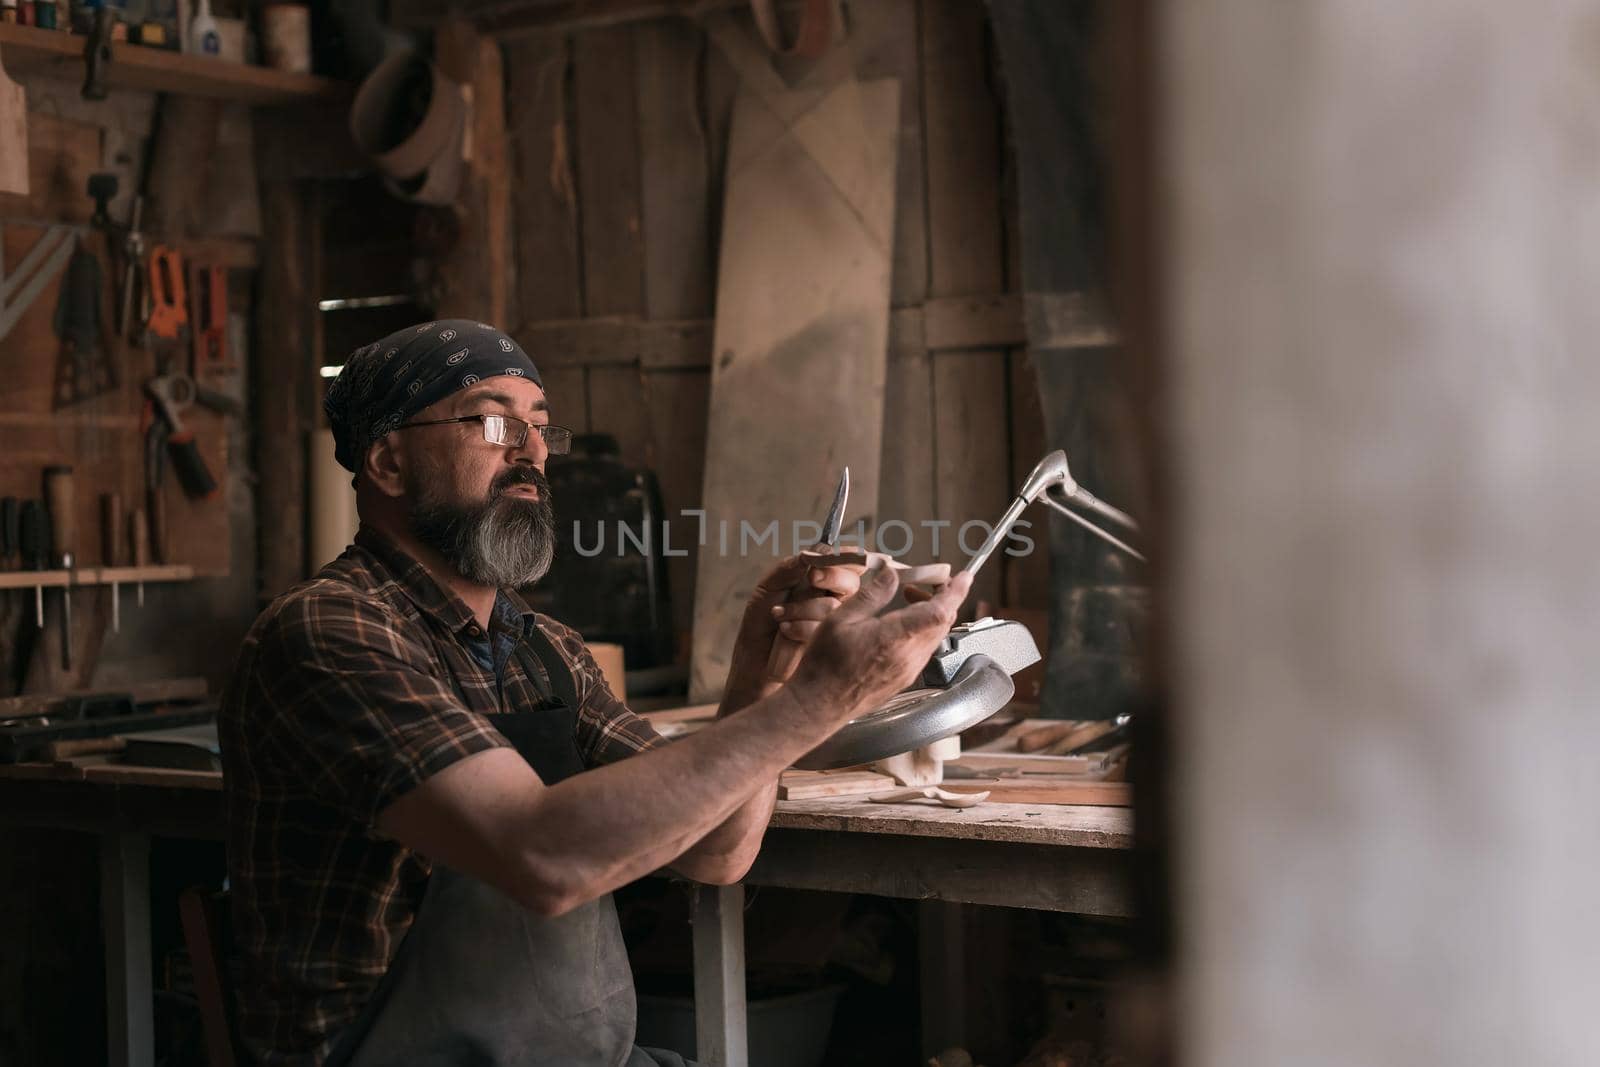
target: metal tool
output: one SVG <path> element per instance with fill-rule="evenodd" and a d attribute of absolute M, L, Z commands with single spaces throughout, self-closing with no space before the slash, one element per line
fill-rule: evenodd
<path fill-rule="evenodd" d="M 836 548 L 849 493 L 849 468 L 844 467 L 832 501 L 824 519 L 818 544 L 831 548 Z M 767 669 L 768 679 L 785 679 L 793 672 L 804 652 L 804 644 L 784 636 L 780 632 L 774 641 Z M 809 586 L 790 595 L 791 602 L 812 599 L 825 594 Z"/>
<path fill-rule="evenodd" d="M 879 708 L 846 724 L 794 765 L 804 769 L 821 770 L 866 763 L 921 748 L 971 728 L 1001 709 L 1014 695 L 1013 675 L 1042 658 L 1029 630 L 1019 622 L 986 618 L 953 627 L 929 661 L 914 687 L 900 693 Z M 967 563 L 966 572 L 976 572 L 1007 536 L 1026 507 L 1040 496 L 1109 542 L 1143 560 L 1143 556 L 1127 544 L 1068 509 L 1069 505 L 1084 508 L 1101 518 L 1136 531 L 1138 526 L 1129 516 L 1092 496 L 1071 478 L 1064 451 L 1048 454 L 1032 471 L 1018 495 L 978 553 Z"/>
<path fill-rule="evenodd" d="M 22 501 L 19 511 L 19 546 L 24 570 L 36 572 L 43 571 L 47 566 L 52 541 L 49 516 L 41 502 L 37 500 Z M 44 613 L 42 584 L 35 583 L 36 626 L 42 630 L 44 626 Z"/>
<path fill-rule="evenodd" d="M 150 310 L 146 326 L 149 333 L 159 340 L 180 344 L 186 340 L 188 334 L 187 287 L 182 254 L 166 245 L 155 245 L 149 253 L 147 278 Z"/>
<path fill-rule="evenodd" d="M 118 568 L 122 554 L 119 543 L 123 528 L 122 500 L 119 493 L 109 492 L 100 495 L 102 561 L 106 568 Z M 110 582 L 112 598 L 112 625 L 114 633 L 120 633 L 120 583 L 114 580 Z"/>
<path fill-rule="evenodd" d="M 136 568 L 146 567 L 150 561 L 150 531 L 145 510 L 141 508 L 135 508 L 128 513 L 128 526 L 131 564 Z M 142 578 L 136 584 L 137 606 L 144 607 L 144 582 Z"/>
<path fill-rule="evenodd" d="M 189 293 L 191 307 L 190 318 L 193 342 L 193 372 L 197 380 L 213 381 L 230 367 L 226 337 L 227 319 L 227 270 L 218 265 L 191 265 Z"/>
<path fill-rule="evenodd" d="M 72 617 L 71 576 L 75 562 L 76 525 L 75 520 L 75 486 L 72 466 L 58 465 L 45 468 L 44 487 L 51 525 L 50 545 L 53 565 L 68 572 L 68 582 L 61 587 L 61 614 L 60 618 L 62 653 L 61 665 L 63 670 L 71 670 Z"/>
<path fill-rule="evenodd" d="M 1018 494 L 984 543 L 963 568 L 964 573 L 976 573 L 1009 534 L 1027 506 L 1043 495 L 1046 503 L 1088 530 L 1142 562 L 1146 557 L 1132 546 L 1078 514 L 1072 507 L 1082 508 L 1108 521 L 1137 533 L 1140 527 L 1125 513 L 1101 501 L 1072 478 L 1064 450 L 1057 450 L 1046 455 L 1033 469 Z"/>
<path fill-rule="evenodd" d="M 204 395 L 212 405 L 225 406 L 224 400 L 197 387 L 191 378 L 184 375 L 165 375 L 148 379 L 143 388 L 167 428 L 165 441 L 180 483 L 188 495 L 199 498 L 211 497 L 219 487 L 200 452 L 193 433 L 184 429 L 180 413 Z M 157 461 L 153 489 L 159 492 L 160 466 Z M 147 468 L 151 458 L 147 455 Z"/>
<path fill-rule="evenodd" d="M 57 355 L 52 406 L 57 410 L 114 390 L 120 383 L 116 366 L 101 343 L 102 332 L 100 315 L 102 282 L 99 258 L 80 246 L 71 257 L 58 296 L 53 326 L 60 345 Z"/>

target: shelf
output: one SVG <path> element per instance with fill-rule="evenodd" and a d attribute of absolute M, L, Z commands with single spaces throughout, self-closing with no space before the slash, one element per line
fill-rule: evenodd
<path fill-rule="evenodd" d="M 195 577 L 193 567 L 186 565 L 153 565 L 141 567 L 86 567 L 72 570 L 16 571 L 0 571 L 0 589 L 19 589 L 97 586 L 120 584 L 174 582 L 191 580 Z"/>
<path fill-rule="evenodd" d="M 274 105 L 347 99 L 351 94 L 349 85 L 330 79 L 226 61 L 212 57 L 190 55 L 123 42 L 114 42 L 106 79 L 109 87 L 171 93 L 241 102 L 254 105 Z M 34 74 L 83 81 L 85 36 L 0 22 L 0 61 L 10 76 Z"/>

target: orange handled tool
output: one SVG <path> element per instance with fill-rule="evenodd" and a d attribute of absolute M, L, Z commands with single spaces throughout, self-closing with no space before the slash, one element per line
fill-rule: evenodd
<path fill-rule="evenodd" d="M 185 274 L 181 254 L 169 247 L 157 244 L 150 252 L 147 275 L 151 307 L 147 327 L 151 334 L 168 341 L 180 340 L 188 323 Z"/>

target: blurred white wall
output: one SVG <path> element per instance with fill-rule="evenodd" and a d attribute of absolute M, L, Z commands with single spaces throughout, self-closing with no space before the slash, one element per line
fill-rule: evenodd
<path fill-rule="evenodd" d="M 1177 486 L 1177 723 L 1182 1025 L 1186 1064 L 1396 1067 L 1600 1063 L 1600 448 L 1600 1 L 1446 4 L 1181 0 L 1164 6 L 1166 277 Z"/>

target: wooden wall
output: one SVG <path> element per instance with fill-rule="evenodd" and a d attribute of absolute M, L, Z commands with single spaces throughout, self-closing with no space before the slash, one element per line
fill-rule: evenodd
<path fill-rule="evenodd" d="M 104 564 L 100 494 L 118 492 L 125 512 L 144 504 L 142 382 L 155 372 L 155 356 L 150 349 L 117 342 L 113 322 L 119 277 L 104 235 L 88 225 L 94 206 L 85 189 L 89 173 L 112 172 L 121 188 L 109 211 L 114 219 L 126 220 L 151 129 L 156 97 L 151 93 L 120 92 L 99 105 L 81 100 L 76 82 L 28 75 L 30 195 L 0 195 L 5 264 L 12 270 L 52 226 L 62 227 L 100 262 L 103 345 L 121 380 L 115 390 L 59 409 L 51 402 L 61 345 L 52 324 L 62 278 L 47 284 L 0 344 L 0 495 L 40 498 L 44 466 L 69 463 L 75 470 L 76 561 L 84 565 Z M 166 562 L 189 564 L 203 581 L 146 589 L 142 612 L 129 588 L 121 596 L 122 634 L 110 633 L 110 595 L 103 589 L 74 591 L 74 669 L 61 672 L 58 631 L 53 618 L 41 633 L 33 629 L 33 591 L 0 594 L 0 690 L 40 690 L 205 672 L 219 681 L 253 612 L 254 511 L 242 421 L 192 407 L 184 416 L 223 492 L 202 502 L 186 497 L 169 467 L 164 492 L 167 514 Z M 247 226 L 254 210 L 254 176 L 249 167 L 249 117 L 244 108 L 174 98 L 163 121 L 169 151 L 158 153 L 152 172 L 148 243 L 166 242 L 191 257 L 229 267 L 229 342 L 240 365 L 248 365 L 247 330 L 256 248 L 250 239 L 216 237 L 211 222 L 236 229 Z M 238 166 L 207 169 L 175 165 L 196 148 L 192 135 L 202 132 Z M 210 383 L 242 399 L 243 371 Z M 188 346 L 173 358 L 173 369 L 188 369 Z M 192 187 L 204 169 L 205 196 Z M 125 530 L 116 540 L 119 552 L 128 553 Z"/>
<path fill-rule="evenodd" d="M 668 517 L 699 506 L 703 473 L 724 155 L 738 74 L 702 27 L 684 18 L 567 32 L 541 31 L 502 40 L 516 276 L 509 317 L 518 338 L 539 361 L 558 423 L 617 436 L 625 460 L 657 471 Z M 932 531 L 921 529 L 910 557 L 961 562 L 955 531 L 968 519 L 996 520 L 1017 483 L 1045 449 L 1032 369 L 1024 352 L 1006 217 L 1009 203 L 1001 110 L 982 0 L 878 0 L 850 5 L 849 48 L 858 76 L 901 79 L 901 119 L 889 366 L 879 519 L 949 520 L 934 551 Z M 1043 536 L 1037 556 L 1019 561 L 999 557 L 981 576 L 978 596 L 991 602 L 1040 607 L 1049 594 Z M 669 561 L 675 622 L 687 632 L 693 599 L 693 556 Z M 673 544 L 693 544 L 693 519 L 673 525 Z"/>

